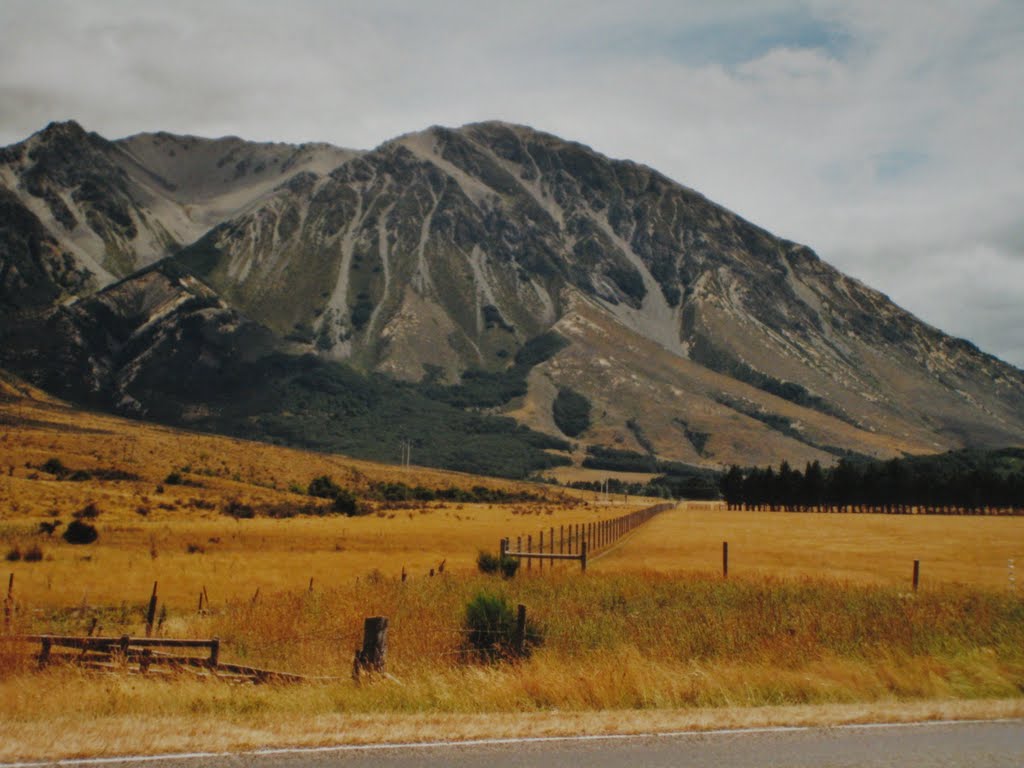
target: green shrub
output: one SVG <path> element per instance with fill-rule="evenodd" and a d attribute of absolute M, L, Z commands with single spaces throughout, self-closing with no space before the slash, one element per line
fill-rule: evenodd
<path fill-rule="evenodd" d="M 364 508 L 359 504 L 355 495 L 348 490 L 339 488 L 337 493 L 334 498 L 333 507 L 334 511 L 350 516 L 356 516 L 361 514 L 365 514 L 368 509 L 364 511 Z"/>
<path fill-rule="evenodd" d="M 64 540 L 71 544 L 82 545 L 93 543 L 98 539 L 98 531 L 94 526 L 79 519 L 74 519 L 66 528 L 63 535 Z"/>
<path fill-rule="evenodd" d="M 245 504 L 235 498 L 228 501 L 223 510 L 223 514 L 239 519 L 252 519 L 255 515 L 255 510 L 251 505 Z"/>
<path fill-rule="evenodd" d="M 482 573 L 493 574 L 498 572 L 501 562 L 500 558 L 489 552 L 481 550 L 478 554 L 477 563 L 478 570 Z"/>
<path fill-rule="evenodd" d="M 165 484 L 170 485 L 181 485 L 183 481 L 182 475 L 177 471 L 173 471 L 167 475 L 164 481 Z"/>
<path fill-rule="evenodd" d="M 101 513 L 101 511 L 94 502 L 91 502 L 81 509 L 73 513 L 73 517 L 77 519 L 96 519 Z"/>
<path fill-rule="evenodd" d="M 503 578 L 510 579 L 516 575 L 521 563 L 518 559 L 506 555 L 499 560 L 499 569 Z"/>
<path fill-rule="evenodd" d="M 5 559 L 9 562 L 19 562 L 22 558 L 22 553 L 19 547 L 15 546 L 6 553 Z"/>
<path fill-rule="evenodd" d="M 505 597 L 487 592 L 479 592 L 466 606 L 464 624 L 467 648 L 483 660 L 494 661 L 510 655 L 513 644 L 516 620 L 512 606 Z"/>
<path fill-rule="evenodd" d="M 342 489 L 330 477 L 326 475 L 315 477 L 310 483 L 307 491 L 308 495 L 322 498 L 335 499 Z"/>
<path fill-rule="evenodd" d="M 62 476 L 68 473 L 69 469 L 65 466 L 59 458 L 54 457 L 47 460 L 40 468 L 43 471 L 56 476 Z"/>

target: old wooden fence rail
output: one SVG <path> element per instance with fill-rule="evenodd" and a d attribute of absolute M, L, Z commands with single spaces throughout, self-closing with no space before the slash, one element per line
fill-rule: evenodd
<path fill-rule="evenodd" d="M 191 668 L 205 670 L 215 676 L 230 679 L 243 679 L 255 682 L 298 682 L 303 680 L 302 676 L 219 662 L 220 642 L 218 638 L 204 639 L 182 639 L 122 636 L 114 637 L 71 636 L 39 634 L 7 636 L 1 639 L 10 642 L 41 645 L 36 657 L 41 667 L 53 662 L 76 663 L 97 669 L 123 668 L 146 673 L 154 666 L 161 666 L 176 670 Z M 206 650 L 204 655 L 188 655 L 180 652 L 191 650 Z M 159 649 L 174 649 L 178 654 L 167 653 Z"/>
<path fill-rule="evenodd" d="M 533 559 L 539 560 L 539 570 L 543 570 L 545 559 L 552 568 L 557 560 L 574 560 L 579 562 L 582 572 L 586 570 L 588 558 L 592 558 L 595 554 L 610 547 L 623 537 L 659 513 L 675 508 L 675 503 L 663 503 L 606 520 L 558 526 L 557 534 L 554 525 L 548 528 L 546 537 L 543 528 L 538 534 L 535 550 L 533 534 L 516 537 L 514 546 L 511 538 L 507 537 L 500 540 L 499 551 L 501 557 L 511 557 L 526 561 L 527 570 L 531 570 Z"/>

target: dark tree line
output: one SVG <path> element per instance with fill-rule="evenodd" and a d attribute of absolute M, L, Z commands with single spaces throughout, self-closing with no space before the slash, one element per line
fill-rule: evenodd
<path fill-rule="evenodd" d="M 818 462 L 808 463 L 802 472 L 785 462 L 778 467 L 743 469 L 734 465 L 721 477 L 720 488 L 729 509 L 767 511 L 865 512 L 897 514 L 1024 514 L 1024 449 L 1005 449 L 991 452 L 958 451 L 932 457 L 912 457 L 881 462 L 841 459 L 834 467 L 822 468 Z"/>

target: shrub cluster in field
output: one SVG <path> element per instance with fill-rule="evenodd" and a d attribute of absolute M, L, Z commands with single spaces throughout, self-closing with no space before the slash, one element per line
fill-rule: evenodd
<path fill-rule="evenodd" d="M 478 485 L 467 489 L 453 486 L 433 488 L 420 485 L 412 486 L 402 482 L 371 482 L 360 499 L 352 490 L 342 487 L 329 475 L 321 475 L 313 478 L 305 489 L 293 484 L 290 491 L 330 501 L 329 505 L 316 503 L 300 504 L 284 502 L 254 506 L 235 499 L 227 501 L 222 510 L 227 515 L 238 518 L 251 518 L 260 515 L 279 518 L 307 515 L 343 514 L 349 516 L 369 514 L 373 509 L 368 502 L 375 501 L 393 507 L 408 502 L 451 501 L 461 503 L 486 503 L 495 504 L 539 501 L 544 497 L 528 491 L 512 491 Z"/>
<path fill-rule="evenodd" d="M 514 577 L 520 566 L 520 561 L 515 558 L 507 556 L 497 556 L 490 552 L 482 551 L 478 553 L 477 564 L 478 569 L 481 573 L 488 574 L 500 573 L 504 578 L 510 578 Z"/>

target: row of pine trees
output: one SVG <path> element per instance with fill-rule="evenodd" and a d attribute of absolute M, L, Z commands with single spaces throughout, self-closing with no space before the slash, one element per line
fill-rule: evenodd
<path fill-rule="evenodd" d="M 1004 463 L 940 459 L 930 460 L 894 459 L 886 462 L 841 460 L 833 467 L 823 468 L 818 462 L 808 463 L 802 472 L 783 462 L 776 471 L 773 467 L 745 469 L 733 465 L 721 478 L 720 489 L 729 509 L 759 511 L 874 512 L 896 514 L 1024 514 L 1024 469 Z"/>

